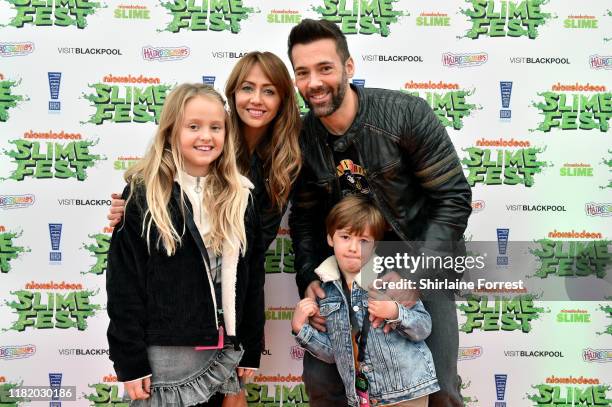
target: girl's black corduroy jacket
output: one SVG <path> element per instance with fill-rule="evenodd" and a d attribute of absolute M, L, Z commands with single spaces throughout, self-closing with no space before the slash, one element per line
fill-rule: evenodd
<path fill-rule="evenodd" d="M 142 230 L 142 219 L 147 207 L 144 188 L 138 188 L 128 203 L 123 220 L 114 230 L 109 251 L 106 284 L 108 299 L 107 306 L 110 322 L 107 334 L 112 361 L 119 380 L 127 381 L 143 377 L 151 374 L 146 348 L 150 345 L 183 346 L 205 346 L 216 345 L 218 340 L 213 292 L 205 267 L 203 255 L 205 247 L 191 214 L 191 205 L 185 195 L 185 218 L 180 212 L 180 190 L 178 184 L 174 184 L 169 206 L 174 227 L 180 233 L 184 230 L 181 243 L 173 256 L 168 257 L 162 247 L 156 248 L 158 234 L 156 228 L 152 227 L 150 239 L 151 247 L 149 252 Z M 233 268 L 235 272 L 235 317 L 236 335 L 232 339 L 236 345 L 241 343 L 246 350 L 239 366 L 258 368 L 262 349 L 265 318 L 263 285 L 265 280 L 264 259 L 264 249 L 261 241 L 260 220 L 250 198 L 245 214 L 245 225 L 247 240 L 247 252 L 241 254 Z M 124 189 L 122 198 L 126 199 L 129 193 L 129 186 Z M 225 314 L 226 321 L 233 316 Z M 231 293 L 223 292 L 224 298 Z"/>

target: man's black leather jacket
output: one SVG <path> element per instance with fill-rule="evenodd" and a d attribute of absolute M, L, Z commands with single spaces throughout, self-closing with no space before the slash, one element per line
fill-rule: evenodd
<path fill-rule="evenodd" d="M 289 222 L 295 256 L 296 278 L 301 297 L 309 283 L 317 279 L 314 270 L 329 254 L 324 223 L 325 218 L 331 209 L 342 197 L 331 148 L 342 152 L 351 146 L 356 149 L 360 165 L 365 169 L 367 181 L 376 204 L 397 236 L 403 241 L 453 242 L 461 240 L 471 209 L 471 191 L 463 173 L 456 151 L 445 129 L 425 100 L 397 91 L 352 87 L 358 94 L 359 106 L 357 115 L 345 136 L 334 143 L 333 147 L 328 144 L 328 132 L 321 122 L 311 112 L 305 117 L 301 142 L 303 158 L 303 168 L 295 186 Z"/>

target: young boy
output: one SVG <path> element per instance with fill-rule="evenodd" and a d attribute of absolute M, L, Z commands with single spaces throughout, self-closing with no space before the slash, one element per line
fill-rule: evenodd
<path fill-rule="evenodd" d="M 333 208 L 326 219 L 327 241 L 334 251 L 334 255 L 325 260 L 315 271 L 321 280 L 326 296 L 317 303 L 308 297 L 298 303 L 292 321 L 292 329 L 298 343 L 317 358 L 328 363 L 335 363 L 344 384 L 348 402 L 352 406 L 364 406 L 427 407 L 428 395 L 439 390 L 431 353 L 423 341 L 431 332 L 431 319 L 420 300 L 412 308 L 408 308 L 394 301 L 368 299 L 367 288 L 361 286 L 361 269 L 372 269 L 364 266 L 374 254 L 375 241 L 381 239 L 386 228 L 385 219 L 367 196 L 347 196 Z M 384 333 L 383 329 L 369 329 L 369 316 L 384 318 L 394 328 L 388 333 Z M 318 332 L 307 323 L 309 318 L 318 312 L 326 319 L 326 332 Z"/>

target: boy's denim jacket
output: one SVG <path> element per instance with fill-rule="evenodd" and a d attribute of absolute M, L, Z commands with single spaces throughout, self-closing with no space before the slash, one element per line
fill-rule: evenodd
<path fill-rule="evenodd" d="M 432 355 L 423 340 L 431 333 L 431 317 L 419 300 L 412 308 L 399 306 L 399 321 L 391 332 L 385 334 L 381 328 L 370 328 L 367 340 L 365 359 L 361 366 L 361 371 L 368 378 L 370 402 L 373 406 L 391 404 L 424 396 L 439 390 Z M 327 333 L 320 332 L 305 323 L 296 337 L 297 342 L 316 357 L 327 363 L 335 363 L 344 384 L 349 406 L 359 406 L 355 388 L 355 369 L 348 306 L 354 307 L 360 330 L 368 300 L 367 291 L 359 287 L 360 276 L 356 275 L 349 304 L 343 293 L 341 277 L 335 256 L 330 256 L 315 271 L 320 278 L 326 295 L 325 299 L 319 299 L 320 314 L 327 318 L 326 323 Z"/>

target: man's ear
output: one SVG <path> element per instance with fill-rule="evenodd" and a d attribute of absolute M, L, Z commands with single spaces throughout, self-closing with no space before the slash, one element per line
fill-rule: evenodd
<path fill-rule="evenodd" d="M 350 55 L 349 57 L 345 63 L 345 69 L 347 73 L 347 77 L 350 78 L 352 78 L 354 74 L 355 68 L 354 61 L 352 57 Z"/>
<path fill-rule="evenodd" d="M 328 234 L 327 235 L 327 241 L 329 246 L 333 248 L 334 246 L 332 237 Z"/>

